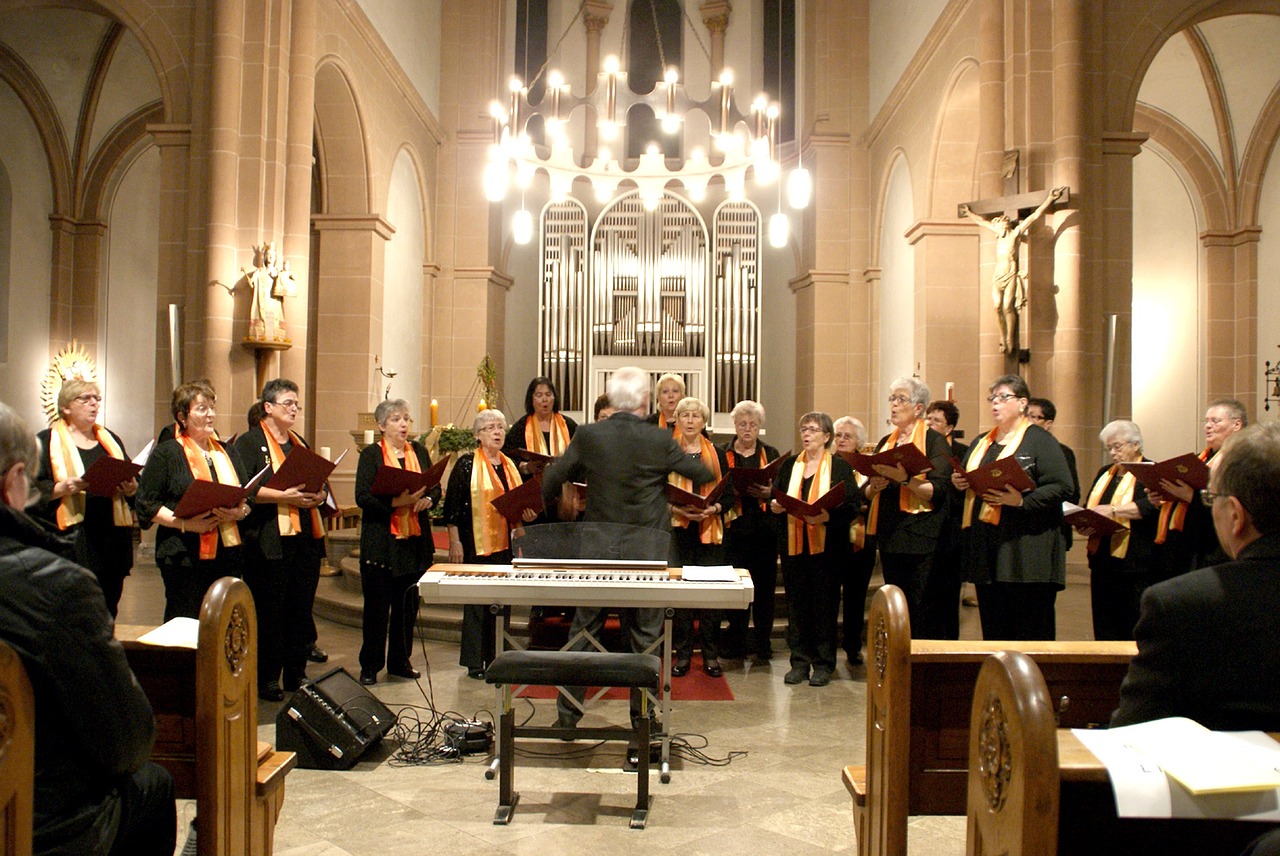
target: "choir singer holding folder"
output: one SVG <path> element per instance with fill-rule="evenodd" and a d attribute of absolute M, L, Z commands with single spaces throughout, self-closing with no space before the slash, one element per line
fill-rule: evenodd
<path fill-rule="evenodd" d="M 374 491 L 375 480 L 381 468 L 399 469 L 424 474 L 432 467 L 428 450 L 408 437 L 412 423 L 406 401 L 399 399 L 380 401 L 374 415 L 383 439 L 364 448 L 359 456 L 355 480 L 355 499 L 362 511 L 361 540 L 361 583 L 364 600 L 360 684 L 375 685 L 378 673 L 386 664 L 389 675 L 413 679 L 421 675 L 410 663 L 413 633 L 419 605 L 416 582 L 433 561 L 434 549 L 428 512 L 441 495 L 438 484 L 386 495 Z"/>
<path fill-rule="evenodd" d="M 174 390 L 171 408 L 177 429 L 174 438 L 157 443 L 142 471 L 135 500 L 139 523 L 144 529 L 157 524 L 155 556 L 165 587 L 164 621 L 177 617 L 198 618 L 201 603 L 208 587 L 222 576 L 242 576 L 241 535 L 238 522 L 248 516 L 250 508 L 243 498 L 235 507 L 216 507 L 191 517 L 178 517 L 175 513 L 185 493 L 197 480 L 238 487 L 242 480 L 230 454 L 214 436 L 216 393 L 207 381 L 186 382 Z"/>
<path fill-rule="evenodd" d="M 324 550 L 324 525 L 320 511 L 328 495 L 322 483 L 313 492 L 305 482 L 286 485 L 273 484 L 271 480 L 297 448 L 298 455 L 309 454 L 306 443 L 293 429 L 299 410 L 299 391 L 295 382 L 277 377 L 264 385 L 260 399 L 265 418 L 238 437 L 233 447 L 238 460 L 253 472 L 266 465 L 270 469 L 265 481 L 257 491 L 253 510 L 242 526 L 246 544 L 245 580 L 252 592 L 258 616 L 258 697 L 270 701 L 282 701 L 284 691 L 296 691 L 306 677 L 307 654 L 313 642 L 311 614 Z M 283 692 L 279 681 L 283 671 Z"/>
<path fill-rule="evenodd" d="M 849 552 L 840 548 L 836 539 L 848 538 L 850 526 L 860 507 L 851 467 L 843 458 L 832 455 L 833 423 L 828 413 L 810 412 L 801 417 L 799 424 L 802 452 L 783 463 L 774 485 L 775 495 L 769 506 L 776 515 L 785 511 L 776 495 L 780 493 L 813 504 L 843 485 L 845 499 L 834 507 L 802 518 L 789 514 L 780 541 L 782 557 L 781 564 L 788 605 L 788 640 L 791 668 L 783 679 L 786 684 L 799 684 L 807 679 L 811 686 L 827 686 L 835 672 L 840 581 L 845 569 L 839 560 Z"/>
<path fill-rule="evenodd" d="M 59 418 L 37 435 L 42 453 L 35 483 L 42 501 L 36 511 L 66 533 L 75 533 L 75 561 L 92 572 L 97 578 L 112 617 L 116 615 L 124 580 L 133 566 L 133 498 L 137 490 L 136 475 L 109 487 L 108 492 L 96 493 L 85 473 L 103 456 L 125 463 L 129 462 L 120 436 L 96 423 L 103 398 L 98 384 L 76 377 L 65 380 L 58 392 Z"/>
<path fill-rule="evenodd" d="M 962 557 L 966 580 L 976 583 L 983 636 L 985 640 L 1053 640 L 1056 635 L 1055 594 L 1065 586 L 1065 543 L 1062 533 L 1062 503 L 1073 491 L 1073 480 L 1058 442 L 1048 432 L 1026 419 L 1029 393 L 1025 380 L 1015 375 L 1004 375 L 991 384 L 988 400 L 996 426 L 973 442 L 962 472 L 952 472 L 952 485 L 965 493 L 962 515 Z M 1019 466 L 1034 486 L 1024 492 L 1006 483 L 1002 489 L 990 489 L 980 495 L 972 488 L 968 475 L 980 466 L 1009 458 Z M 1008 475 L 1017 475 L 1015 467 L 1000 468 Z"/>

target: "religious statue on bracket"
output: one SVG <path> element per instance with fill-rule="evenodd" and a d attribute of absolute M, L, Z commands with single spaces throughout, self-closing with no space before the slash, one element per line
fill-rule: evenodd
<path fill-rule="evenodd" d="M 1023 236 L 1054 202 L 1067 200 L 1069 188 L 1061 187 L 1050 190 L 1027 215 L 1015 223 L 1015 218 L 1030 206 L 1028 197 L 1035 198 L 1036 193 L 963 204 L 959 205 L 959 215 L 967 218 L 995 234 L 995 265 L 992 281 L 992 299 L 997 316 L 1000 335 L 999 351 L 1026 363 L 1030 355 L 1020 344 L 1020 315 L 1027 302 L 1027 287 L 1019 266 L 1019 256 Z M 983 214 L 995 215 L 987 218 Z"/>
<path fill-rule="evenodd" d="M 286 333 L 284 310 L 284 298 L 296 296 L 297 286 L 288 261 L 280 261 L 274 241 L 253 248 L 259 265 L 251 270 L 242 269 L 244 280 L 251 288 L 251 297 L 248 334 L 245 341 L 251 342 L 289 345 L 290 341 Z"/>

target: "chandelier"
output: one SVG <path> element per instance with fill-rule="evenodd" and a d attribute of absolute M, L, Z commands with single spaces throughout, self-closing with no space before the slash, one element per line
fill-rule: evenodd
<path fill-rule="evenodd" d="M 529 102 L 529 87 L 517 75 L 510 78 L 507 98 L 491 102 L 494 136 L 483 175 L 484 193 L 490 202 L 502 202 L 514 185 L 522 194 L 521 206 L 512 219 L 512 239 L 523 245 L 533 237 L 533 216 L 524 206 L 523 195 L 539 172 L 546 174 L 553 203 L 567 199 L 576 180 L 589 182 L 598 201 L 607 202 L 623 188 L 635 188 L 647 210 L 656 209 L 667 186 L 681 186 L 692 202 L 704 200 L 710 183 L 718 178 L 730 200 L 744 200 L 749 176 L 757 187 L 778 186 L 777 210 L 769 219 L 769 239 L 774 248 L 785 246 L 791 232 L 787 216 L 782 211 L 782 169 L 778 154 L 778 119 L 781 106 L 762 95 L 753 100 L 749 115 L 741 113 L 733 99 L 733 73 L 726 69 L 711 86 L 710 97 L 702 102 L 689 97 L 674 67 L 670 67 L 649 94 L 633 93 L 617 56 L 606 56 L 594 90 L 586 96 L 575 96 L 559 71 L 548 71 L 544 95 L 536 105 Z M 686 159 L 668 159 L 655 142 L 632 163 L 626 160 L 626 116 L 635 105 L 647 105 L 664 134 L 688 139 L 689 118 L 698 114 L 708 131 L 705 144 L 692 146 Z M 595 152 L 576 153 L 569 140 L 568 129 L 575 111 L 594 112 L 597 143 Z M 806 208 L 811 194 L 811 177 L 799 162 L 785 180 L 790 208 Z M 528 129 L 533 117 L 541 117 L 546 143 L 536 145 Z"/>

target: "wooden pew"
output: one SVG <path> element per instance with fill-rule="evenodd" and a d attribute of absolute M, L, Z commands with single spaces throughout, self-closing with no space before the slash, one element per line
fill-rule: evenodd
<path fill-rule="evenodd" d="M 972 698 L 967 783 L 966 855 L 971 856 L 1051 856 L 1056 851 L 1059 816 L 1059 791 L 1056 779 L 1058 764 L 1056 725 L 1048 688 L 1040 671 L 1028 655 L 1012 651 L 1002 651 L 989 656 L 980 668 Z"/>
<path fill-rule="evenodd" d="M 30 856 L 33 850 L 33 822 L 35 718 L 33 690 L 20 659 L 15 651 L 5 643 L 0 642 L 0 853 L 4 856 Z"/>
<path fill-rule="evenodd" d="M 1063 727 L 1086 727 L 1107 722 L 1118 702 L 1120 684 L 1137 647 L 1131 642 L 1047 642 L 911 640 L 905 600 L 895 586 L 884 586 L 874 595 L 868 626 L 868 654 L 866 765 L 845 767 L 842 778 L 852 797 L 861 856 L 903 856 L 906 852 L 906 816 L 927 814 L 964 815 L 966 808 L 970 703 L 982 661 L 998 650 L 1016 650 L 1029 656 L 1041 670 Z"/>
<path fill-rule="evenodd" d="M 273 851 L 274 830 L 283 801 L 285 776 L 297 764 L 294 752 L 279 752 L 257 739 L 257 617 L 248 587 L 240 580 L 225 577 L 212 585 L 201 606 L 198 649 L 159 647 L 140 643 L 136 639 L 151 628 L 116 625 L 116 636 L 123 643 L 130 663 L 157 715 L 158 735 L 152 758 L 174 774 L 176 797 L 197 800 L 197 843 L 201 856 L 269 856 Z"/>

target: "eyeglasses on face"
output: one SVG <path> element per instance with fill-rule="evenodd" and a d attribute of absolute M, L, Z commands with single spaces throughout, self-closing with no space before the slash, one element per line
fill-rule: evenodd
<path fill-rule="evenodd" d="M 988 403 L 1005 403 L 1019 396 L 1009 392 L 991 394 L 987 398 Z"/>
<path fill-rule="evenodd" d="M 299 408 L 299 401 L 295 399 L 291 400 L 268 402 L 266 403 L 271 405 L 295 410 Z"/>
<path fill-rule="evenodd" d="M 1212 508 L 1215 499 L 1220 498 L 1226 498 L 1232 495 L 1226 493 L 1216 492 L 1207 489 L 1203 489 L 1199 493 L 1202 504 L 1207 507 Z"/>
<path fill-rule="evenodd" d="M 820 426 L 809 424 L 801 425 L 798 433 L 802 434 L 823 433 L 822 429 Z"/>
<path fill-rule="evenodd" d="M 1119 441 L 1110 443 L 1105 446 L 1108 451 L 1120 451 L 1129 446 L 1134 445 L 1131 441 Z"/>
<path fill-rule="evenodd" d="M 86 393 L 76 397 L 74 401 L 83 405 L 94 403 L 100 403 L 104 400 L 102 395 Z"/>

